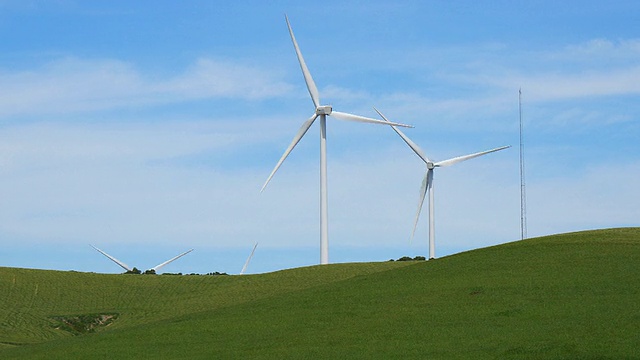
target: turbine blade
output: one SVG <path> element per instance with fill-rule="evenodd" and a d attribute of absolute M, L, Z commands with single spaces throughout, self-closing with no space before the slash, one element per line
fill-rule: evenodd
<path fill-rule="evenodd" d="M 424 178 L 421 185 L 419 202 L 417 212 L 415 217 L 413 230 L 410 239 L 410 244 L 414 236 L 416 231 L 419 218 L 423 204 L 425 199 L 426 193 L 432 179 L 433 170 L 428 170 L 425 174 Z"/>
<path fill-rule="evenodd" d="M 127 271 L 132 271 L 133 269 L 129 267 L 129 266 L 115 258 L 105 252 L 90 244 L 90 246 L 108 258 Z"/>
<path fill-rule="evenodd" d="M 379 124 L 385 125 L 398 126 L 404 127 L 413 128 L 413 126 L 399 123 L 395 123 L 387 121 L 382 121 L 382 120 L 365 117 L 337 111 L 332 111 L 329 115 L 338 119 L 342 120 L 360 122 Z"/>
<path fill-rule="evenodd" d="M 156 272 L 161 268 L 170 263 L 187 254 L 193 251 L 193 249 L 191 249 L 162 263 L 152 268 L 151 270 L 153 270 Z"/>
<path fill-rule="evenodd" d="M 300 50 L 292 29 L 290 25 L 288 17 L 285 14 L 285 17 L 288 28 L 297 56 L 307 87 L 313 102 L 316 108 L 320 106 L 320 102 L 319 93 L 314 81 L 308 69 Z"/>
<path fill-rule="evenodd" d="M 253 255 L 258 245 L 258 243 L 256 242 L 252 250 L 243 267 L 240 273 L 240 275 L 243 275 L 246 270 Z"/>
<path fill-rule="evenodd" d="M 283 155 L 278 162 L 266 181 L 262 188 L 260 192 L 262 192 L 265 188 L 281 165 L 293 149 L 305 134 L 318 116 L 317 114 L 313 114 L 308 120 L 306 120 L 300 128 L 298 132 L 289 146 L 285 151 Z"/>
<path fill-rule="evenodd" d="M 402 132 L 394 126 L 392 126 L 393 130 L 405 141 L 405 143 L 426 163 L 432 162 L 426 155 L 422 149 Z M 383 121 L 390 122 L 378 109 L 374 107 L 374 110 L 385 120 Z"/>
<path fill-rule="evenodd" d="M 503 146 L 501 147 L 485 151 L 467 155 L 461 156 L 446 160 L 434 163 L 434 166 L 441 167 L 450 166 L 463 161 L 467 160 L 484 155 L 490 153 L 502 150 L 512 146 Z"/>

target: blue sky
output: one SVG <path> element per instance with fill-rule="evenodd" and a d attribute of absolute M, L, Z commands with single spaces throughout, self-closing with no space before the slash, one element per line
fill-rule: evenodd
<path fill-rule="evenodd" d="M 192 247 L 195 251 L 163 269 L 170 272 L 239 272 L 255 241 L 259 243 L 248 274 L 316 264 L 319 260 L 319 145 L 317 124 L 311 128 L 262 194 L 258 191 L 300 126 L 314 112 L 283 17 L 286 12 L 323 100 L 338 110 L 376 118 L 374 105 L 391 120 L 415 125 L 405 132 L 436 161 L 509 144 L 513 148 L 435 171 L 436 254 L 442 256 L 519 239 L 518 88 L 523 89 L 529 237 L 595 228 L 639 225 L 640 131 L 640 4 L 636 2 L 476 1 L 329 1 L 322 4 L 300 1 L 215 3 L 208 1 L 0 1 L 0 266 L 119 273 L 119 268 L 90 248 L 89 242 L 134 267 L 149 268 Z M 354 124 L 328 119 L 330 262 L 374 261 L 428 254 L 426 207 L 413 242 L 409 242 L 424 165 L 390 128 L 368 124 Z"/>

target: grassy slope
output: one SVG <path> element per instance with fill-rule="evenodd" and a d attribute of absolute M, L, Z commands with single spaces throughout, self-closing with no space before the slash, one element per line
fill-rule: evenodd
<path fill-rule="evenodd" d="M 502 245 L 408 266 L 389 268 L 389 262 L 366 266 L 383 266 L 387 271 L 373 272 L 363 271 L 357 276 L 327 281 L 312 287 L 303 285 L 323 278 L 334 266 L 309 268 L 295 280 L 286 292 L 277 292 L 231 305 L 176 317 L 166 316 L 156 322 L 139 321 L 137 326 L 123 326 L 99 334 L 69 338 L 37 345 L 6 350 L 0 354 L 4 358 L 81 358 L 107 356 L 115 358 L 359 358 L 441 358 L 588 358 L 640 358 L 640 266 L 640 229 L 614 229 L 567 234 Z M 269 274 L 277 284 L 279 276 L 290 275 L 298 270 Z M 359 268 L 354 265 L 341 265 L 344 272 Z M 294 291 L 296 280 L 301 287 Z"/>
<path fill-rule="evenodd" d="M 109 329 L 124 328 L 200 311 L 219 308 L 285 293 L 365 274 L 403 266 L 408 263 L 343 264 L 324 268 L 321 273 L 310 267 L 259 275 L 233 276 L 156 276 L 114 275 L 7 268 L 0 268 L 0 344 L 29 344 L 69 336 L 69 334 L 53 328 L 48 317 L 62 315 L 76 315 L 96 313 L 119 313 L 120 317 Z"/>

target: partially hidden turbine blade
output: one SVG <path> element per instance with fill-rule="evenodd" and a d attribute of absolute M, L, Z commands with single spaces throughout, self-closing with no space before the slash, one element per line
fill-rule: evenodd
<path fill-rule="evenodd" d="M 303 124 L 300 128 L 298 132 L 289 146 L 285 151 L 283 155 L 278 162 L 266 181 L 261 190 L 261 192 L 263 191 L 281 165 L 293 149 L 306 133 L 316 119 L 318 115 L 314 114 L 307 120 Z"/>
<path fill-rule="evenodd" d="M 467 155 L 461 156 L 446 160 L 434 163 L 434 166 L 441 167 L 450 166 L 460 162 L 481 156 L 487 154 L 505 149 L 512 146 L 503 146 L 501 147 L 485 151 Z"/>
<path fill-rule="evenodd" d="M 426 155 L 422 149 L 402 132 L 394 126 L 392 126 L 393 129 L 405 142 L 425 163 L 432 162 Z M 391 123 L 378 109 L 374 107 L 374 110 L 387 122 Z"/>
<path fill-rule="evenodd" d="M 127 271 L 132 271 L 133 269 L 129 267 L 129 266 L 115 258 L 105 252 L 90 244 L 90 246 L 94 248 L 96 250 L 115 263 Z"/>
<path fill-rule="evenodd" d="M 308 69 L 300 50 L 287 16 L 285 14 L 285 17 L 289 32 L 295 49 L 300 66 L 309 92 L 315 107 L 320 106 L 320 102 L 319 93 L 315 83 Z"/>
<path fill-rule="evenodd" d="M 411 235 L 410 242 L 411 242 L 414 236 L 416 231 L 419 218 L 423 205 L 428 187 L 429 187 L 433 177 L 433 170 L 429 170 L 426 172 L 421 186 L 419 202 L 417 212 L 415 217 L 413 230 Z"/>
<path fill-rule="evenodd" d="M 245 272 L 251 260 L 258 245 L 258 243 L 256 242 L 250 254 L 241 270 L 240 275 L 243 275 Z"/>
<path fill-rule="evenodd" d="M 156 272 L 161 268 L 172 262 L 185 255 L 193 251 L 193 249 L 191 249 L 187 251 L 164 262 L 152 268 L 151 270 L 153 270 Z"/>
<path fill-rule="evenodd" d="M 404 124 L 385 121 L 347 113 L 335 111 L 333 111 L 328 115 L 341 120 L 360 122 L 379 124 L 404 127 L 413 128 L 413 126 Z"/>

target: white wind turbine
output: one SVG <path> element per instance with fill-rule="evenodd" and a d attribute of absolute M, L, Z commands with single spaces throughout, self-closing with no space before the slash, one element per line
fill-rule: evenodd
<path fill-rule="evenodd" d="M 124 263 L 96 247 L 90 244 L 90 246 L 108 258 L 127 271 L 131 272 L 133 269 Z M 165 266 L 183 256 L 193 251 L 193 248 L 187 251 L 164 262 L 150 269 L 156 272 L 161 268 Z"/>
<path fill-rule="evenodd" d="M 408 127 L 412 126 L 396 123 L 392 123 L 370 118 L 332 110 L 332 105 L 321 105 L 318 90 L 307 67 L 299 48 L 288 19 L 285 15 L 287 25 L 307 87 L 314 105 L 315 111 L 313 115 L 303 123 L 292 141 L 278 162 L 261 189 L 261 193 L 270 181 L 283 162 L 305 134 L 317 118 L 320 117 L 320 199 L 321 207 L 320 211 L 321 233 L 321 249 L 320 264 L 328 264 L 328 224 L 327 171 L 326 148 L 326 117 L 329 116 L 342 120 Z"/>
<path fill-rule="evenodd" d="M 393 129 L 418 156 L 424 161 L 427 166 L 427 170 L 421 187 L 419 204 L 415 219 L 414 225 L 411 238 L 414 236 L 422 206 L 427 192 L 429 193 L 429 259 L 435 258 L 435 231 L 434 208 L 433 175 L 435 167 L 444 167 L 453 165 L 457 163 L 511 147 L 505 146 L 485 151 L 457 157 L 442 161 L 436 162 L 429 159 L 421 148 L 410 139 L 401 131 L 392 125 Z M 379 115 L 386 121 L 389 121 L 381 112 L 374 108 Z"/>

